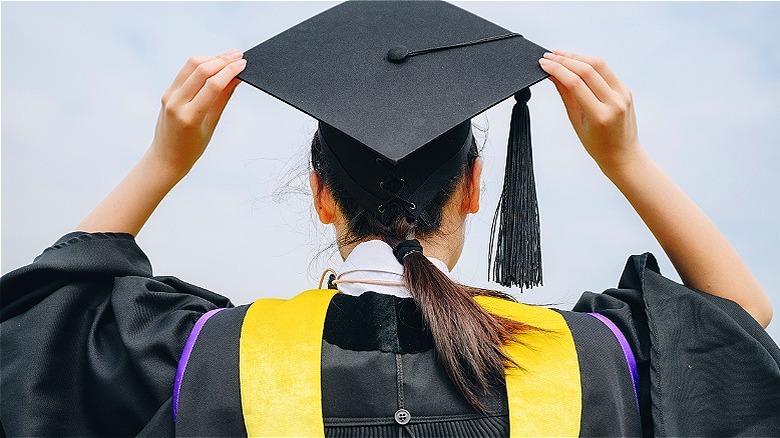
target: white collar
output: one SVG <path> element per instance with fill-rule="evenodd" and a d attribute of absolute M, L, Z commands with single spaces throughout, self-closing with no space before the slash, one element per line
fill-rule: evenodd
<path fill-rule="evenodd" d="M 403 282 L 403 267 L 394 256 L 392 248 L 385 242 L 378 240 L 371 240 L 359 244 L 353 249 L 342 265 L 337 271 L 336 280 L 369 280 L 387 282 Z M 359 295 L 366 291 L 370 291 L 402 297 L 410 297 L 409 289 L 402 285 L 369 284 L 348 282 L 350 283 L 337 283 L 338 290 L 343 293 L 351 295 Z M 435 258 L 427 257 L 434 265 L 447 275 L 451 274 L 445 263 Z"/>

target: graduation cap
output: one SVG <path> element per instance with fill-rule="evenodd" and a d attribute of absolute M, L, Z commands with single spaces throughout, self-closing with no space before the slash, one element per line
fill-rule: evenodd
<path fill-rule="evenodd" d="M 400 205 L 409 221 L 415 221 L 438 192 L 461 171 L 473 138 L 469 119 L 513 95 L 517 101 L 512 116 L 504 186 L 493 222 L 489 253 L 494 281 L 506 286 L 517 285 L 526 288 L 541 284 L 541 259 L 538 210 L 531 158 L 529 117 L 526 103 L 530 97 L 528 87 L 548 76 L 537 63 L 547 50 L 517 34 L 444 1 L 348 1 L 325 11 L 244 52 L 247 65 L 239 78 L 319 120 L 318 137 L 329 163 L 353 199 L 385 222 L 388 204 Z"/>

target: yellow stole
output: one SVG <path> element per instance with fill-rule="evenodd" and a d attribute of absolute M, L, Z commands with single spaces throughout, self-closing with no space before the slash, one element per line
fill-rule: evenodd
<path fill-rule="evenodd" d="M 239 369 L 242 409 L 248 436 L 302 437 L 324 437 L 321 392 L 321 347 L 325 316 L 330 301 L 337 290 L 309 290 L 289 300 L 259 299 L 248 308 L 241 330 Z M 519 342 L 505 346 L 507 354 L 523 368 L 507 370 L 506 379 L 511 436 L 578 436 L 580 428 L 582 395 L 578 360 L 571 332 L 560 314 L 552 310 L 486 297 L 476 297 L 477 302 L 490 312 L 528 324 L 541 330 L 521 334 Z"/>

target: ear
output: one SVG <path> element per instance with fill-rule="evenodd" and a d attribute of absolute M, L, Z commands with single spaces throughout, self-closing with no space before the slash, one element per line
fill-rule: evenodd
<path fill-rule="evenodd" d="M 336 205 L 335 201 L 329 189 L 324 184 L 319 175 L 315 172 L 311 172 L 309 179 L 310 185 L 312 192 L 314 206 L 320 221 L 324 224 L 331 224 L 335 222 Z"/>
<path fill-rule="evenodd" d="M 477 157 L 471 170 L 470 180 L 465 188 L 466 192 L 463 201 L 463 211 L 467 214 L 473 214 L 478 212 L 480 208 L 481 180 L 481 176 L 483 168 L 483 161 L 481 157 Z"/>

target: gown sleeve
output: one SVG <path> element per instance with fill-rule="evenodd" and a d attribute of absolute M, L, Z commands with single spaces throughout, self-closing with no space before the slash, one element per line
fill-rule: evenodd
<path fill-rule="evenodd" d="M 617 288 L 598 294 L 585 292 L 574 307 L 574 311 L 599 313 L 609 318 L 625 335 L 635 355 L 640 376 L 639 391 L 644 436 L 780 436 L 780 350 L 767 333 L 748 313 L 732 301 L 694 290 L 663 277 L 652 254 L 647 253 L 629 258 Z"/>
<path fill-rule="evenodd" d="M 76 232 L 66 235 L 45 251 L 31 264 L 11 272 L 0 278 L 0 402 L 0 435 L 17 436 L 124 436 L 142 434 L 167 434 L 172 430 L 171 391 L 179 357 L 192 326 L 203 313 L 216 308 L 233 306 L 227 298 L 171 277 L 153 277 L 151 263 L 129 234 Z"/>

